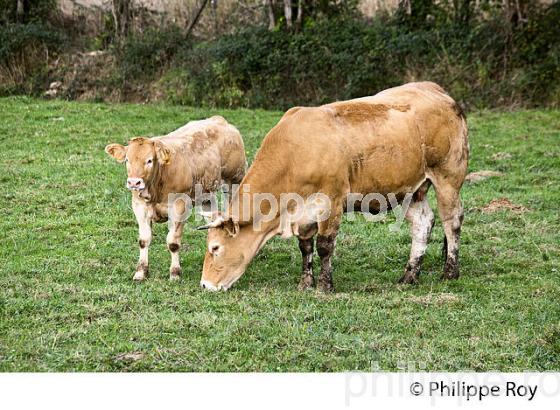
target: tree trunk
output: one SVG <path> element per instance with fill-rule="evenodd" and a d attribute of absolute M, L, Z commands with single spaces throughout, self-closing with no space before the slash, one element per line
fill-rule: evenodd
<path fill-rule="evenodd" d="M 219 33 L 218 15 L 217 12 L 218 4 L 218 0 L 211 0 L 212 15 L 214 26 L 214 36 L 218 37 Z"/>
<path fill-rule="evenodd" d="M 399 0 L 398 6 L 398 10 L 403 14 L 410 15 L 412 11 L 411 8 L 411 0 Z"/>
<path fill-rule="evenodd" d="M 130 28 L 131 12 L 131 6 L 132 0 L 112 0 L 112 12 L 114 20 L 115 28 L 115 33 L 117 41 L 120 42 L 126 38 L 129 33 Z"/>
<path fill-rule="evenodd" d="M 267 9 L 268 18 L 269 22 L 268 27 L 269 31 L 275 30 L 274 29 L 276 25 L 276 22 L 274 13 L 273 0 L 265 0 L 265 2 Z"/>
<path fill-rule="evenodd" d="M 471 18 L 471 0 L 454 0 L 455 16 L 455 21 L 461 24 L 467 25 Z"/>
<path fill-rule="evenodd" d="M 24 0 L 17 0 L 16 13 L 16 21 L 22 23 L 24 19 L 24 12 L 25 14 L 24 7 Z"/>
<path fill-rule="evenodd" d="M 296 20 L 296 26 L 298 30 L 301 29 L 303 21 L 303 13 L 304 1 L 302 0 L 298 0 L 298 6 Z"/>
<path fill-rule="evenodd" d="M 286 25 L 288 29 L 291 29 L 292 25 L 292 9 L 291 0 L 284 0 L 284 13 L 286 21 Z"/>
<path fill-rule="evenodd" d="M 504 0 L 504 8 L 506 12 L 506 17 L 509 21 L 512 27 L 519 27 L 523 26 L 526 21 L 527 10 L 529 1 L 523 0 Z"/>

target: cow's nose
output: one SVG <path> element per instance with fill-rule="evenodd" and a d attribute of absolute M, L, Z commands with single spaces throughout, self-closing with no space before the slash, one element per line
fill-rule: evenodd
<path fill-rule="evenodd" d="M 144 187 L 144 182 L 142 178 L 128 178 L 127 181 L 127 188 L 130 189 L 143 189 Z"/>
<path fill-rule="evenodd" d="M 201 280 L 200 285 L 203 289 L 207 290 L 214 291 L 218 290 L 218 288 L 209 282 L 204 280 Z"/>

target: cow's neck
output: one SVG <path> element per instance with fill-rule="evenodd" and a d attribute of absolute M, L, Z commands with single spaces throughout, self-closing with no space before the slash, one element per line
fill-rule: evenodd
<path fill-rule="evenodd" d="M 162 170 L 162 166 L 158 166 L 154 169 L 154 173 L 150 181 L 146 186 L 145 190 L 139 193 L 139 198 L 143 200 L 152 205 L 160 203 L 162 194 L 161 190 Z"/>
<path fill-rule="evenodd" d="M 260 161 L 256 161 L 249 170 L 239 187 L 238 194 L 234 199 L 230 209 L 231 215 L 243 225 L 252 224 L 263 234 L 262 238 L 264 242 L 281 231 L 280 222 L 280 213 L 278 208 L 274 216 L 270 216 L 269 202 L 266 199 L 261 202 L 264 208 L 262 213 L 268 216 L 258 224 L 258 216 L 254 214 L 254 201 L 256 195 L 261 194 L 272 195 L 278 205 L 280 201 L 280 196 L 285 189 L 282 179 L 278 177 L 279 173 L 272 170 L 268 167 L 262 167 Z M 237 199 L 238 203 L 234 203 Z"/>

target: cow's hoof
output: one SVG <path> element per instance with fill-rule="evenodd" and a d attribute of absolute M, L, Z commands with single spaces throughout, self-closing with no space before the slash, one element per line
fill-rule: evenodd
<path fill-rule="evenodd" d="M 314 279 L 312 275 L 306 275 L 301 277 L 301 279 L 298 286 L 298 290 L 303 291 L 313 288 L 314 284 Z"/>
<path fill-rule="evenodd" d="M 414 284 L 414 285 L 419 283 L 418 278 L 419 273 L 420 269 L 420 263 L 412 264 L 408 262 L 405 268 L 403 276 L 399 279 L 398 283 L 405 284 Z"/>
<path fill-rule="evenodd" d="M 445 271 L 441 276 L 441 279 L 444 280 L 455 280 L 459 278 L 459 272 L 457 271 L 448 271 L 450 272 Z"/>
<path fill-rule="evenodd" d="M 419 283 L 418 280 L 418 278 L 410 273 L 411 272 L 407 272 L 399 279 L 398 283 L 403 284 L 413 284 L 415 285 Z"/>
<path fill-rule="evenodd" d="M 317 285 L 317 289 L 322 292 L 327 293 L 332 292 L 334 291 L 334 287 L 332 283 L 332 282 L 319 281 Z"/>
<path fill-rule="evenodd" d="M 133 280 L 137 282 L 140 282 L 145 280 L 147 276 L 143 271 L 138 271 L 134 273 Z"/>
<path fill-rule="evenodd" d="M 459 268 L 457 263 L 450 262 L 446 262 L 444 269 L 444 271 L 441 277 L 441 279 L 445 280 L 449 280 L 458 279 L 459 277 Z"/>
<path fill-rule="evenodd" d="M 182 272 L 181 268 L 176 268 L 178 267 L 174 268 L 170 271 L 170 278 L 169 276 L 170 281 L 179 281 L 181 278 Z"/>

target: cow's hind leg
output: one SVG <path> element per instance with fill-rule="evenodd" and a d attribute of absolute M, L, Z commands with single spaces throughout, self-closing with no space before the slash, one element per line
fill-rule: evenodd
<path fill-rule="evenodd" d="M 459 264 L 458 260 L 459 250 L 459 241 L 463 219 L 463 208 L 461 203 L 458 189 L 443 182 L 439 184 L 434 183 L 437 195 L 438 209 L 442 222 L 445 235 L 445 239 L 446 249 L 444 253 L 445 259 L 444 271 L 442 277 L 444 279 L 455 279 L 459 277 Z"/>
<path fill-rule="evenodd" d="M 400 279 L 399 283 L 413 284 L 417 283 L 423 257 L 425 253 L 429 240 L 434 222 L 434 215 L 432 210 L 429 205 L 426 194 L 429 184 L 425 184 L 419 191 L 414 194 L 413 200 L 406 212 L 405 217 L 411 224 L 411 230 L 412 242 L 410 256 L 403 275 Z"/>
<path fill-rule="evenodd" d="M 298 287 L 299 290 L 306 290 L 312 288 L 314 285 L 314 278 L 312 270 L 313 260 L 313 253 L 314 247 L 313 243 L 314 237 L 317 231 L 317 225 L 314 224 L 307 227 L 300 227 L 298 236 L 299 246 L 302 256 L 302 272 L 300 281 Z"/>

